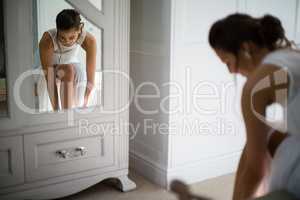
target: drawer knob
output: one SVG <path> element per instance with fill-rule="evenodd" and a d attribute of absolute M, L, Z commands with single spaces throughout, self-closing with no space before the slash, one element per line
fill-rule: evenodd
<path fill-rule="evenodd" d="M 60 157 L 64 158 L 64 159 L 69 157 L 70 153 L 66 150 L 59 150 L 56 152 Z"/>
<path fill-rule="evenodd" d="M 87 148 L 85 147 L 77 147 L 75 150 L 78 152 L 80 152 L 81 156 L 85 155 L 87 152 Z"/>

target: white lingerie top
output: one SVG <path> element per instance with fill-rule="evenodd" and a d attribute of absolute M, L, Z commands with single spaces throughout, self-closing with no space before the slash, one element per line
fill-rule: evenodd
<path fill-rule="evenodd" d="M 287 132 L 292 135 L 300 135 L 300 52 L 296 50 L 288 49 L 281 49 L 273 52 L 269 54 L 263 59 L 262 64 L 271 64 L 276 66 L 282 68 L 288 72 L 290 81 L 288 97 L 286 111 L 287 128 Z M 281 83 L 276 82 L 276 74 L 274 79 L 276 85 L 280 85 Z"/>
<path fill-rule="evenodd" d="M 85 39 L 86 35 L 86 31 L 83 29 L 77 41 L 72 46 L 68 47 L 62 45 L 57 39 L 57 29 L 55 28 L 47 31 L 50 35 L 53 42 L 54 48 L 53 64 L 63 64 L 78 63 L 80 62 L 78 56 L 79 50 L 81 45 Z"/>

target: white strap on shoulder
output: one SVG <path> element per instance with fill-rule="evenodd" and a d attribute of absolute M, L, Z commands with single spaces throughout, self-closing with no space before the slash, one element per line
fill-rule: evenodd
<path fill-rule="evenodd" d="M 81 45 L 82 45 L 82 44 L 84 41 L 87 34 L 86 30 L 83 28 L 81 33 L 77 41 L 78 44 Z"/>
<path fill-rule="evenodd" d="M 54 27 L 54 29 L 51 29 L 47 31 L 49 34 L 52 40 L 54 48 L 54 51 L 57 51 L 59 47 L 58 48 L 57 39 L 57 31 Z"/>

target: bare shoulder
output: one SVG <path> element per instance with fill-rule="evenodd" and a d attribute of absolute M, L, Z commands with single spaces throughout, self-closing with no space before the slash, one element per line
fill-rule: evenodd
<path fill-rule="evenodd" d="M 82 46 L 85 50 L 86 49 L 88 48 L 96 45 L 96 39 L 91 33 L 87 32 L 86 31 L 86 36 L 82 44 Z"/>
<path fill-rule="evenodd" d="M 40 48 L 42 48 L 53 49 L 54 47 L 52 39 L 49 33 L 48 32 L 44 32 L 44 33 L 39 43 Z"/>

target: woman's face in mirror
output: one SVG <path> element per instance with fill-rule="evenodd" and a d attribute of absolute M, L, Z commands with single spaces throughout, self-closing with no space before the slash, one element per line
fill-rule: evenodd
<path fill-rule="evenodd" d="M 71 46 L 75 43 L 76 43 L 77 40 L 79 36 L 81 31 L 79 30 L 81 29 L 73 28 L 69 30 L 59 30 L 57 34 L 58 34 L 57 36 L 60 43 L 64 46 L 70 47 Z"/>

